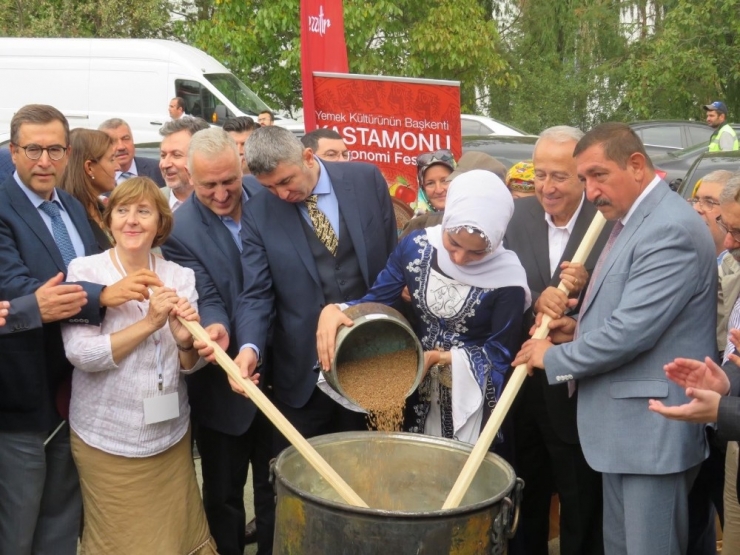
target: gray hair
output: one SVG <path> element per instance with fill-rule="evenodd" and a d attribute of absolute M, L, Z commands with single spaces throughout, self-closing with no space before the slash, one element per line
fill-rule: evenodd
<path fill-rule="evenodd" d="M 559 144 L 566 143 L 572 141 L 578 142 L 585 135 L 580 129 L 569 126 L 561 125 L 548 128 L 541 132 L 535 146 L 535 150 L 541 140 L 546 139 Z"/>
<path fill-rule="evenodd" d="M 736 174 L 728 170 L 716 170 L 709 173 L 702 178 L 702 183 L 712 183 L 720 185 L 725 186 L 730 179 Z"/>
<path fill-rule="evenodd" d="M 207 158 L 216 157 L 225 152 L 231 151 L 234 155 L 235 161 L 241 167 L 240 157 L 236 143 L 232 137 L 220 127 L 209 128 L 196 132 L 192 137 L 189 145 L 187 167 L 192 177 L 193 173 L 193 160 L 196 153 Z"/>
<path fill-rule="evenodd" d="M 740 203 L 740 172 L 736 173 L 733 173 L 731 178 L 728 180 L 719 196 L 720 205 L 735 202 Z"/>
<path fill-rule="evenodd" d="M 190 116 L 182 116 L 180 119 L 169 121 L 163 125 L 159 132 L 163 137 L 167 137 L 175 133 L 186 130 L 191 136 L 196 134 L 199 131 L 210 128 L 210 125 L 202 118 Z"/>
<path fill-rule="evenodd" d="M 255 130 L 249 137 L 244 145 L 245 159 L 250 171 L 254 175 L 258 175 L 270 173 L 276 169 L 279 164 L 284 163 L 301 165 L 304 147 L 298 138 L 288 129 L 277 126 L 265 126 Z"/>
<path fill-rule="evenodd" d="M 126 126 L 130 130 L 130 126 L 125 120 L 118 118 L 112 118 L 102 122 L 99 126 L 97 130 L 103 131 L 116 129 L 122 126 Z"/>

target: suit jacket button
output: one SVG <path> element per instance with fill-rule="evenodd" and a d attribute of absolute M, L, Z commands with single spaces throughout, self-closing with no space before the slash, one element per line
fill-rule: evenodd
<path fill-rule="evenodd" d="M 335 266 L 335 270 L 338 271 L 341 269 L 340 263 L 339 265 L 338 262 Z"/>

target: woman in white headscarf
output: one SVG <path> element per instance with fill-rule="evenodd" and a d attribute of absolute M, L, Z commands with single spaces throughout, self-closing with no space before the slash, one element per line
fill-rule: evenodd
<path fill-rule="evenodd" d="M 503 248 L 502 240 L 514 208 L 511 195 L 499 177 L 489 171 L 473 170 L 455 178 L 449 187 L 444 218 L 441 225 L 413 232 L 401 241 L 371 289 L 363 298 L 348 304 L 376 302 L 390 305 L 398 299 L 404 287 L 409 287 L 412 307 L 416 317 L 416 332 L 425 351 L 425 367 L 430 369 L 420 387 L 411 422 L 407 422 L 408 430 L 474 443 L 503 389 L 504 378 L 517 351 L 521 333 L 522 315 L 531 302 L 525 272 L 515 254 Z M 338 305 L 328 305 L 320 316 L 317 337 L 317 349 L 322 368 L 329 369 L 333 358 L 336 333 L 339 326 L 353 324 Z"/>

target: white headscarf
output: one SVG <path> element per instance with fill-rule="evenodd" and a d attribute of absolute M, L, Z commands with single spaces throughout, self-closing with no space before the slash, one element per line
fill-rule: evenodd
<path fill-rule="evenodd" d="M 447 191 L 445 211 L 442 224 L 426 230 L 430 244 L 438 251 L 438 264 L 444 274 L 467 285 L 489 289 L 494 289 L 510 286 L 520 286 L 525 290 L 526 298 L 525 309 L 531 305 L 531 295 L 527 283 L 526 274 L 516 254 L 502 246 L 503 237 L 514 210 L 514 204 L 511 194 L 500 178 L 493 173 L 485 170 L 471 170 L 454 178 Z M 480 260 L 464 265 L 457 265 L 453 263 L 443 245 L 442 237 L 444 230 L 458 230 L 462 228 L 475 229 L 482 233 L 489 244 L 490 252 Z"/>

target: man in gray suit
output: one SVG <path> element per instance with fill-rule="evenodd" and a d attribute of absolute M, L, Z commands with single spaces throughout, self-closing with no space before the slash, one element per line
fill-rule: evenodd
<path fill-rule="evenodd" d="M 708 449 L 703 426 L 666 420 L 648 410 L 648 399 L 659 399 L 669 405 L 686 403 L 684 389 L 666 379 L 662 366 L 677 357 L 697 358 L 715 350 L 717 268 L 708 229 L 683 199 L 673 193 L 656 174 L 640 140 L 626 124 L 608 123 L 595 127 L 580 140 L 574 152 L 579 176 L 585 182 L 588 199 L 615 225 L 596 266 L 579 315 L 577 330 L 574 320 L 567 317 L 555 322 L 552 337 L 557 346 L 546 340 L 529 340 L 512 363 L 545 370 L 550 385 L 578 380 L 578 430 L 586 460 L 593 469 L 602 472 L 604 504 L 604 545 L 606 554 L 638 554 L 685 555 L 687 543 L 688 492 Z"/>
<path fill-rule="evenodd" d="M 538 373 L 524 382 L 513 412 L 515 434 L 516 472 L 527 483 L 523 493 L 520 524 L 512 551 L 528 555 L 547 555 L 552 491 L 557 491 L 560 502 L 560 555 L 594 555 L 603 553 L 601 509 L 601 477 L 586 462 L 579 441 L 576 420 L 577 395 L 569 395 L 567 383 L 549 387 L 544 373 Z M 558 318 L 577 303 L 556 288 L 562 278 L 576 295 L 583 289 L 609 234 L 611 226 L 605 228 L 584 266 L 569 264 L 596 212 L 594 205 L 585 199 L 584 185 L 578 178 L 573 151 L 584 132 L 568 126 L 558 126 L 542 131 L 534 149 L 535 196 L 516 200 L 514 214 L 506 230 L 505 245 L 516 253 L 526 272 L 535 312 L 544 312 Z M 533 319 L 525 318 L 525 334 L 529 331 Z"/>

